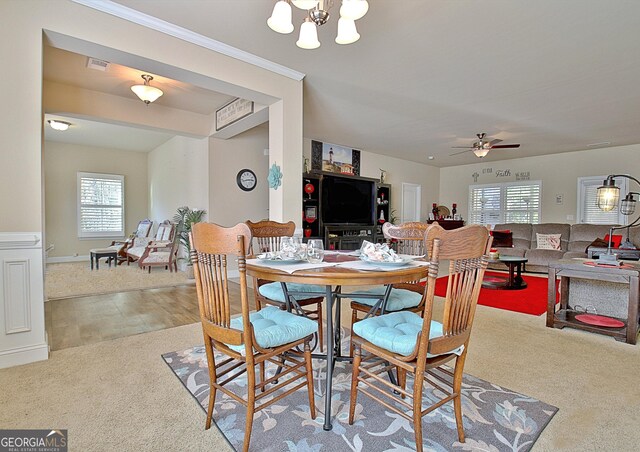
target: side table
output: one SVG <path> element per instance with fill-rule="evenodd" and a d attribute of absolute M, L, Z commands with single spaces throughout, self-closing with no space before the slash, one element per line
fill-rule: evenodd
<path fill-rule="evenodd" d="M 586 259 L 563 259 L 549 264 L 548 279 L 548 301 L 546 327 L 559 328 L 569 327 L 611 336 L 617 340 L 636 345 L 639 328 L 639 295 L 640 264 L 632 262 L 625 262 L 626 266 L 622 268 L 612 267 L 597 267 L 585 265 Z M 587 282 L 599 283 L 603 281 L 620 284 L 628 286 L 628 299 L 619 296 L 615 301 L 626 305 L 626 318 L 619 318 L 625 325 L 619 328 L 612 328 L 590 325 L 576 320 L 575 316 L 581 313 L 573 310 L 568 304 L 572 278 L 577 278 Z M 556 313 L 556 291 L 555 282 L 557 277 L 561 278 L 560 287 L 561 296 L 559 309 Z M 590 299 L 589 304 L 595 305 L 598 310 L 597 299 Z"/>
<path fill-rule="evenodd" d="M 99 259 L 104 257 L 108 258 L 108 264 L 110 268 L 112 260 L 117 264 L 118 254 L 120 247 L 116 245 L 108 248 L 92 249 L 90 251 L 90 260 L 91 270 L 93 270 L 95 261 L 96 270 L 100 269 L 99 268 Z"/>

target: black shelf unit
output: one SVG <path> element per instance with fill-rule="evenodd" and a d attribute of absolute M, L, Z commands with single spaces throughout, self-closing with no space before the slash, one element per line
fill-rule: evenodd
<path fill-rule="evenodd" d="M 336 173 L 315 171 L 316 172 L 303 173 L 302 184 L 303 203 L 302 208 L 302 225 L 305 241 L 311 238 L 319 238 L 324 240 L 326 249 L 359 249 L 362 239 L 375 242 L 379 228 L 381 238 L 381 224 L 334 224 L 324 224 L 322 220 L 322 181 L 324 176 L 342 176 Z M 374 179 L 357 176 L 343 176 L 345 177 L 375 182 L 377 197 L 383 192 L 385 200 L 390 194 L 390 185 L 381 184 Z M 388 220 L 389 204 L 380 206 L 386 210 L 384 214 Z M 376 218 L 380 215 L 376 199 L 374 203 Z"/>
<path fill-rule="evenodd" d="M 374 225 L 327 225 L 325 228 L 325 248 L 331 250 L 359 250 L 363 241 L 375 242 L 376 238 L 376 231 Z"/>
<path fill-rule="evenodd" d="M 391 185 L 387 184 L 376 183 L 376 190 L 377 193 L 376 198 L 376 234 L 379 240 L 383 240 L 382 229 L 383 224 L 391 220 Z"/>
<path fill-rule="evenodd" d="M 303 204 L 302 219 L 304 238 L 323 238 L 323 229 L 321 225 L 320 206 L 320 198 L 321 194 L 320 185 L 320 177 L 309 173 L 303 174 Z"/>

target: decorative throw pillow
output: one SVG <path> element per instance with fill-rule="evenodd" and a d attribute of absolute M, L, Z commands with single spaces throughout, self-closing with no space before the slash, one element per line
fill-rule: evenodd
<path fill-rule="evenodd" d="M 619 248 L 622 241 L 622 235 L 619 235 L 613 234 L 611 238 L 612 246 L 614 248 Z M 607 242 L 607 246 L 608 246 L 609 236 L 609 234 L 606 234 L 603 241 Z"/>
<path fill-rule="evenodd" d="M 536 233 L 537 245 L 537 249 L 561 250 L 561 234 L 544 234 Z"/>
<path fill-rule="evenodd" d="M 493 237 L 493 241 L 492 246 L 495 247 L 513 247 L 512 234 L 511 230 L 503 230 L 499 231 L 495 230 L 490 232 Z"/>
<path fill-rule="evenodd" d="M 596 238 L 590 245 L 589 244 L 585 250 L 585 254 L 589 252 L 589 248 L 593 247 L 602 248 L 607 248 L 608 244 L 607 242 L 602 239 L 598 238 Z"/>

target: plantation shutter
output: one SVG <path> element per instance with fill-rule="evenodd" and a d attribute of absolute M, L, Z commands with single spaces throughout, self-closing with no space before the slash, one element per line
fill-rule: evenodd
<path fill-rule="evenodd" d="M 626 217 L 620 213 L 618 208 L 608 212 L 600 210 L 597 205 L 597 188 L 602 185 L 606 176 L 598 176 L 596 177 L 589 177 L 579 178 L 578 185 L 579 183 L 579 216 L 578 220 L 580 223 L 597 224 L 626 224 Z M 616 178 L 616 185 L 621 188 L 620 193 L 622 199 L 626 193 L 626 179 Z"/>
<path fill-rule="evenodd" d="M 531 182 L 501 183 L 469 186 L 469 223 L 494 225 L 500 223 L 539 223 L 541 215 L 541 182 L 536 180 Z"/>
<path fill-rule="evenodd" d="M 78 173 L 78 237 L 82 238 L 101 237 L 124 237 L 124 177 L 120 175 L 114 175 L 90 173 Z"/>
<path fill-rule="evenodd" d="M 540 184 L 532 184 L 507 185 L 505 188 L 505 223 L 529 223 L 536 224 L 540 222 L 541 196 Z"/>
<path fill-rule="evenodd" d="M 469 218 L 469 223 L 482 224 L 494 224 L 502 222 L 501 213 L 501 190 L 499 185 L 497 186 L 480 186 L 470 187 Z"/>

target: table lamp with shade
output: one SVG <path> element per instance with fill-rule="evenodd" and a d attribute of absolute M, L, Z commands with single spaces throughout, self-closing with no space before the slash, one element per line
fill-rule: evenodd
<path fill-rule="evenodd" d="M 640 181 L 632 176 L 621 174 L 616 175 L 609 175 L 604 181 L 602 186 L 598 187 L 597 192 L 597 206 L 603 211 L 608 212 L 617 208 L 620 197 L 620 188 L 615 185 L 615 178 L 626 178 L 634 181 L 640 186 Z M 625 242 L 621 243 L 620 247 L 625 248 L 636 249 L 629 239 L 629 229 L 640 222 L 640 216 L 630 224 L 624 226 L 614 227 L 610 228 L 608 244 L 606 253 L 599 256 L 598 262 L 608 264 L 619 265 L 618 256 L 612 252 L 612 238 L 614 230 L 623 229 L 627 228 L 627 236 Z M 635 195 L 640 196 L 639 192 L 628 192 L 620 203 L 620 213 L 627 216 L 631 215 L 635 212 L 636 202 Z"/>

